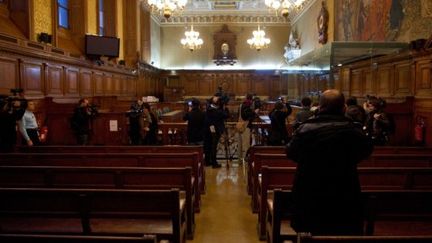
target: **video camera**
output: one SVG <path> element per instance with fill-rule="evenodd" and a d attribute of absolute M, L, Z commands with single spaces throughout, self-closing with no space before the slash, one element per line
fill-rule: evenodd
<path fill-rule="evenodd" d="M 218 89 L 214 96 L 220 97 L 219 98 L 220 104 L 223 106 L 228 104 L 230 100 L 230 98 L 228 94 L 224 92 L 222 86 L 218 86 Z"/>
<path fill-rule="evenodd" d="M 10 92 L 14 94 L 10 96 L 4 95 L 0 95 L 0 107 L 2 108 L 1 112 L 7 112 L 11 114 L 15 112 L 20 112 L 21 116 L 23 115 L 25 110 L 27 107 L 27 100 L 21 96 L 19 96 L 23 91 L 23 89 L 19 88 L 14 88 L 16 89 L 11 89 Z"/>

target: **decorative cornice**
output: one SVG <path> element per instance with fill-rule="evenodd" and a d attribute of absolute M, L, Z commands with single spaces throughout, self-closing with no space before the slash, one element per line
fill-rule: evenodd
<path fill-rule="evenodd" d="M 245 15 L 240 15 L 205 15 L 183 16 L 173 16 L 168 19 L 159 19 L 162 26 L 163 25 L 182 25 L 192 23 L 195 25 L 213 25 L 228 24 L 226 23 L 232 24 L 247 25 L 251 24 L 255 25 L 259 23 L 259 24 L 272 25 L 287 25 L 291 22 L 289 20 L 283 17 L 279 16 L 275 16 L 255 15 L 255 16 L 244 14 Z"/>

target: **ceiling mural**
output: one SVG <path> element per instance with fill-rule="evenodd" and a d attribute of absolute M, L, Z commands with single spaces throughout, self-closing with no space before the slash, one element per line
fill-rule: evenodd
<path fill-rule="evenodd" d="M 432 1 L 428 0 L 381 0 L 377 1 L 371 0 L 344 0 L 340 1 L 335 1 L 336 25 L 336 40 L 343 41 L 409 41 L 420 38 L 427 38 L 432 30 Z"/>

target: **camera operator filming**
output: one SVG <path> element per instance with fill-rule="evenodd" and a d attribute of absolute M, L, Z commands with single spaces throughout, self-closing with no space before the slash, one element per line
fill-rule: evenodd
<path fill-rule="evenodd" d="M 251 138 L 252 122 L 258 114 L 261 106 L 261 103 L 259 99 L 253 99 L 253 94 L 248 93 L 239 108 L 239 118 L 237 123 L 236 128 L 239 133 L 240 139 L 240 146 L 241 144 L 240 151 L 241 151 L 239 161 L 242 162 L 244 161 L 248 150 L 251 144 Z"/>
<path fill-rule="evenodd" d="M 15 94 L 12 96 L 4 95 L 0 95 L 0 152 L 13 152 L 16 142 L 17 137 L 16 132 L 16 125 L 17 121 L 21 119 L 25 111 L 26 100 L 20 96 L 16 96 L 24 91 L 21 89 L 11 89 L 11 93 Z"/>
<path fill-rule="evenodd" d="M 225 125 L 224 121 L 228 118 L 229 114 L 228 110 L 222 102 L 222 96 L 213 96 L 208 102 L 205 119 L 205 134 L 204 141 L 205 161 L 207 166 L 211 166 L 214 168 L 219 168 L 222 166 L 216 161 L 217 149 L 218 143 L 221 136 L 225 131 Z"/>
<path fill-rule="evenodd" d="M 79 100 L 78 107 L 75 108 L 74 113 L 71 119 L 71 126 L 76 136 L 78 146 L 79 145 L 88 145 L 89 137 L 91 129 L 91 122 L 92 118 L 96 116 L 98 112 L 96 106 L 90 105 L 88 99 L 84 98 Z"/>
<path fill-rule="evenodd" d="M 129 131 L 130 143 L 133 145 L 138 145 L 142 144 L 142 132 L 143 126 L 144 128 L 142 113 L 143 115 L 143 101 L 142 99 L 138 97 L 136 101 L 131 105 L 130 109 L 126 114 L 129 119 Z"/>

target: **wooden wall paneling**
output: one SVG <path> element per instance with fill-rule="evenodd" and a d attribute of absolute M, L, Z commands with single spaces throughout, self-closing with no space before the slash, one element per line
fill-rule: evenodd
<path fill-rule="evenodd" d="M 80 92 L 79 85 L 79 69 L 74 67 L 66 66 L 65 68 L 64 66 L 65 74 L 65 96 L 79 97 L 80 95 L 79 90 Z"/>
<path fill-rule="evenodd" d="M 410 62 L 401 62 L 395 64 L 395 68 L 394 87 L 394 94 L 397 96 L 409 96 L 413 95 L 411 82 L 414 81 L 410 78 L 412 78 L 412 73 L 411 66 Z"/>
<path fill-rule="evenodd" d="M 22 60 L 21 65 L 21 85 L 24 90 L 24 93 L 28 96 L 44 96 L 44 82 L 43 65 L 40 61 Z"/>
<path fill-rule="evenodd" d="M 341 84 L 341 89 L 345 96 L 348 97 L 350 96 L 350 86 L 351 70 L 348 68 L 344 68 L 342 69 Z"/>
<path fill-rule="evenodd" d="M 195 96 L 199 94 L 200 93 L 198 89 L 198 84 L 200 81 L 197 76 L 198 75 L 186 75 L 183 81 L 183 86 L 185 91 L 185 95 L 190 96 Z"/>
<path fill-rule="evenodd" d="M 216 89 L 216 82 L 211 75 L 205 75 L 201 81 L 198 81 L 198 88 L 199 94 L 196 95 L 208 96 L 206 95 L 212 95 L 215 93 Z"/>
<path fill-rule="evenodd" d="M 248 93 L 252 93 L 250 88 L 251 86 L 249 78 L 249 76 L 239 75 L 238 75 L 235 83 L 235 87 L 236 95 L 245 95 Z"/>
<path fill-rule="evenodd" d="M 418 116 L 422 117 L 424 120 L 426 128 L 425 134 L 425 143 L 424 145 L 428 147 L 432 147 L 432 98 L 428 97 L 430 98 L 420 99 L 416 99 L 415 105 L 415 109 L 414 122 L 417 117 Z"/>
<path fill-rule="evenodd" d="M 26 38 L 30 38 L 30 15 L 29 8 L 30 10 L 29 0 L 12 0 L 14 1 L 9 1 L 9 8 L 10 18 L 13 22 L 19 29 L 24 35 Z"/>
<path fill-rule="evenodd" d="M 392 65 L 383 65 L 385 66 L 378 67 L 377 74 L 377 95 L 383 97 L 388 97 L 393 96 L 394 92 L 394 86 L 393 88 L 394 78 L 394 66 Z"/>
<path fill-rule="evenodd" d="M 278 75 L 274 75 L 273 77 L 272 75 L 270 82 L 271 86 L 270 91 L 270 96 L 275 99 L 279 97 L 280 95 L 285 94 L 284 90 L 283 89 L 282 82 L 283 84 L 281 77 Z"/>
<path fill-rule="evenodd" d="M 92 74 L 91 70 L 81 69 L 80 74 L 80 92 L 81 96 L 86 97 L 90 97 L 94 95 L 93 90 Z"/>
<path fill-rule="evenodd" d="M 97 96 L 102 96 L 104 93 L 104 80 L 103 73 L 101 72 L 93 72 L 93 76 L 94 90 L 94 95 Z"/>
<path fill-rule="evenodd" d="M 350 96 L 360 97 L 364 93 L 362 92 L 363 74 L 363 70 L 359 69 L 355 70 L 354 69 L 351 73 L 350 88 Z"/>
<path fill-rule="evenodd" d="M 432 67 L 432 61 L 431 59 L 427 59 L 425 60 L 420 60 L 417 62 L 416 69 L 416 74 L 415 87 L 416 95 L 426 97 L 431 97 L 432 95 L 432 77 L 431 73 Z"/>
<path fill-rule="evenodd" d="M 127 94 L 126 85 L 127 77 L 122 75 L 122 76 L 119 77 L 119 87 L 120 91 L 119 92 L 119 96 L 126 96 Z"/>
<path fill-rule="evenodd" d="M 337 69 L 339 70 L 333 70 L 330 75 L 332 75 L 333 82 L 333 86 L 331 86 L 331 82 L 329 80 L 329 88 L 333 88 L 338 90 L 342 90 L 342 78 L 341 80 L 342 74 L 342 69 Z"/>
<path fill-rule="evenodd" d="M 9 95 L 10 93 L 10 89 L 18 87 L 20 87 L 19 76 L 18 69 L 19 71 L 19 63 L 17 59 L 0 56 L 0 94 L 4 94 Z"/>
<path fill-rule="evenodd" d="M 114 94 L 113 76 L 113 75 L 108 73 L 104 73 L 103 77 L 104 89 L 104 95 L 110 95 Z"/>
<path fill-rule="evenodd" d="M 46 95 L 52 97 L 60 97 L 64 95 L 64 70 L 62 66 L 57 64 L 53 64 L 47 63 L 45 65 L 45 79 L 46 91 Z"/>
<path fill-rule="evenodd" d="M 264 78 L 260 76 L 256 76 L 256 78 L 254 81 L 253 85 L 253 89 L 257 95 L 265 96 L 269 96 L 270 92 L 269 91 L 270 84 L 268 79 L 262 79 Z"/>
<path fill-rule="evenodd" d="M 376 95 L 376 83 L 378 82 L 375 82 L 376 78 L 375 79 L 376 72 L 373 70 L 369 68 L 367 69 L 363 69 L 363 78 L 364 82 L 363 91 L 363 95 Z"/>
<path fill-rule="evenodd" d="M 132 77 L 127 77 L 126 83 L 125 88 L 126 86 L 126 92 L 127 96 L 134 97 L 137 95 L 138 95 L 137 89 L 137 85 L 138 79 L 130 78 Z"/>
<path fill-rule="evenodd" d="M 113 81 L 113 87 L 112 94 L 115 95 L 121 95 L 121 77 L 117 75 L 114 75 L 113 78 L 112 83 Z"/>

